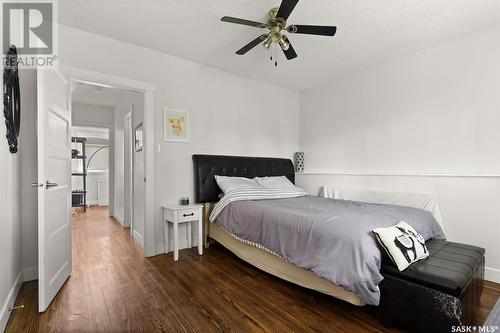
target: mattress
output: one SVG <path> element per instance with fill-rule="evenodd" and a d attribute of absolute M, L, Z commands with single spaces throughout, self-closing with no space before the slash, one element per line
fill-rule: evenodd
<path fill-rule="evenodd" d="M 304 269 L 287 262 L 275 255 L 263 249 L 241 242 L 214 222 L 210 226 L 209 236 L 218 242 L 243 260 L 268 273 L 287 281 L 334 297 L 345 301 L 355 305 L 360 306 L 364 304 L 362 300 L 351 292 L 344 289 L 323 278 L 319 277 L 309 270 Z"/>
<path fill-rule="evenodd" d="M 272 199 L 268 199 L 266 191 L 240 191 L 233 191 L 224 196 L 216 205 L 211 215 L 212 222 L 215 211 L 220 213 L 215 218 L 217 224 L 232 235 L 266 249 L 282 258 L 287 262 L 312 272 L 316 275 L 355 294 L 363 300 L 365 304 L 378 305 L 380 300 L 379 283 L 384 279 L 380 272 L 381 252 L 371 231 L 376 228 L 393 226 L 401 221 L 407 222 L 426 240 L 433 238 L 441 239 L 443 235 L 441 228 L 430 212 L 408 207 L 326 199 L 310 196 L 276 198 L 272 192 Z"/>

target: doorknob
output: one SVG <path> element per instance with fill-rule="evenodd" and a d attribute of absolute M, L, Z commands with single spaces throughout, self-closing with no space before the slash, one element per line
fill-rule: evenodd
<path fill-rule="evenodd" d="M 42 183 L 39 184 L 38 182 L 32 182 L 31 186 L 35 188 L 38 187 L 42 187 L 45 185 Z"/>
<path fill-rule="evenodd" d="M 46 189 L 51 188 L 49 187 L 54 187 L 59 186 L 57 183 L 46 181 Z"/>

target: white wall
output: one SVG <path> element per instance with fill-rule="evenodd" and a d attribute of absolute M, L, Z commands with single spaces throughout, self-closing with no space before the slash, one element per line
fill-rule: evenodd
<path fill-rule="evenodd" d="M 115 145 L 114 154 L 114 168 L 113 173 L 115 181 L 114 182 L 114 207 L 113 216 L 124 226 L 125 207 L 124 202 L 125 193 L 124 178 L 124 134 L 123 121 L 119 118 L 123 118 L 122 113 L 115 108 L 114 123 L 114 141 Z"/>
<path fill-rule="evenodd" d="M 306 175 L 298 176 L 298 184 L 315 193 L 322 183 L 334 187 L 360 187 L 404 191 L 433 192 L 437 194 L 449 240 L 481 245 L 487 249 L 486 261 L 488 278 L 500 282 L 500 248 L 497 243 L 500 232 L 500 45 L 500 25 L 485 30 L 469 34 L 367 70 L 301 94 L 300 131 L 300 148 L 305 154 Z M 490 178 L 470 177 L 447 177 L 425 176 L 425 174 L 490 174 L 498 176 Z M 331 175 L 313 175 L 316 173 L 323 173 Z M 353 173 L 359 175 L 342 175 L 346 173 Z"/>
<path fill-rule="evenodd" d="M 74 124 L 83 124 L 83 126 L 87 125 L 87 124 L 91 126 L 97 124 L 101 124 L 102 127 L 105 127 L 114 125 L 114 109 L 111 107 L 92 104 L 81 103 L 77 102 L 72 102 L 72 120 Z"/>
<path fill-rule="evenodd" d="M 159 144 L 162 152 L 155 154 L 155 244 L 146 244 L 156 248 L 157 253 L 163 251 L 163 225 L 161 219 L 161 204 L 176 202 L 181 196 L 188 195 L 193 199 L 193 176 L 191 154 L 196 153 L 249 155 L 260 156 L 291 157 L 298 147 L 298 120 L 299 98 L 297 93 L 264 83 L 248 79 L 148 49 L 66 27 L 60 27 L 60 64 L 106 73 L 155 84 L 157 88 L 155 95 L 154 113 L 155 130 L 154 137 L 155 145 Z M 177 143 L 164 143 L 163 138 L 163 107 L 190 111 L 191 129 L 191 142 L 187 144 Z"/>
<path fill-rule="evenodd" d="M 125 151 L 124 118 L 127 114 L 135 109 L 142 110 L 142 93 L 128 91 L 116 104 L 114 108 L 115 112 L 114 119 L 115 142 L 114 157 L 114 191 L 115 195 L 114 200 L 114 210 L 113 215 L 120 223 L 126 227 L 129 227 L 129 221 L 126 221 L 125 216 L 129 216 L 124 212 L 129 208 L 125 203 L 125 193 L 126 189 L 125 184 Z"/>
<path fill-rule="evenodd" d="M 25 192 L 26 182 L 21 180 L 21 153 L 25 149 L 32 150 L 26 138 L 30 138 L 29 128 L 22 127 L 18 154 L 10 154 L 5 137 L 6 128 L 2 120 L 0 127 L 0 188 L 3 192 L 3 196 L 0 202 L 0 306 L 0 332 L 4 329 L 10 314 L 9 309 L 13 304 L 23 280 L 23 259 L 24 255 L 22 246 L 23 234 L 25 230 L 22 226 L 21 199 Z M 36 88 L 34 72 L 21 70 L 20 73 L 21 103 L 23 107 L 22 118 L 22 124 L 25 124 L 26 120 L 31 117 L 35 109 L 33 99 L 35 89 Z M 27 242 L 32 238 L 27 237 Z"/>
<path fill-rule="evenodd" d="M 24 97 L 22 100 L 22 120 L 20 138 L 20 151 L 22 171 L 21 177 L 22 209 L 21 213 L 22 225 L 22 252 L 23 276 L 25 281 L 38 279 L 38 190 L 31 187 L 31 183 L 37 181 L 37 143 L 36 139 L 37 129 L 37 122 L 36 73 L 34 70 L 20 70 L 20 80 L 23 85 L 21 93 Z"/>
<path fill-rule="evenodd" d="M 137 240 L 144 246 L 144 238 L 145 222 L 144 218 L 145 208 L 145 187 L 144 178 L 145 174 L 144 169 L 144 149 L 136 151 L 134 148 L 133 153 L 133 211 L 133 237 Z M 133 140 L 135 140 L 135 129 L 143 122 L 144 116 L 142 107 L 133 110 L 132 117 Z"/>
<path fill-rule="evenodd" d="M 0 187 L 5 191 L 3 199 L 0 202 L 0 227 L 2 231 L 0 233 L 0 294 L 0 331 L 4 328 L 9 315 L 8 309 L 12 303 L 11 299 L 13 294 L 17 294 L 19 283 L 22 282 L 22 265 L 21 232 L 20 205 L 21 200 L 20 169 L 20 161 L 19 154 L 13 155 L 9 153 L 5 137 L 6 129 L 2 121 L 0 125 Z"/>
<path fill-rule="evenodd" d="M 122 129 L 123 127 L 124 147 L 124 195 L 123 226 L 130 227 L 132 222 L 133 216 L 132 218 L 133 210 L 132 204 L 133 198 L 133 183 L 132 174 L 133 170 L 132 135 L 132 120 L 131 116 L 130 116 L 123 120 Z"/>

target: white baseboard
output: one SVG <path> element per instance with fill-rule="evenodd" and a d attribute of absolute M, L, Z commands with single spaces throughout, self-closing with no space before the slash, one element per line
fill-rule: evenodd
<path fill-rule="evenodd" d="M 133 230 L 133 237 L 136 241 L 140 243 L 141 246 L 144 247 L 144 239 L 142 235 L 140 234 L 135 230 Z"/>
<path fill-rule="evenodd" d="M 38 279 L 38 267 L 36 266 L 32 266 L 34 267 L 28 267 L 23 269 L 23 282 L 26 282 L 36 280 Z"/>
<path fill-rule="evenodd" d="M 0 311 L 0 332 L 4 332 L 10 315 L 10 309 L 14 304 L 20 289 L 23 282 L 22 278 L 24 273 L 21 271 L 16 278 L 6 298 Z"/>
<path fill-rule="evenodd" d="M 156 252 L 155 249 L 155 244 L 153 243 L 147 243 L 145 246 L 145 256 L 148 257 L 152 257 L 158 254 Z"/>
<path fill-rule="evenodd" d="M 118 215 L 119 214 L 116 214 L 112 216 L 122 225 L 123 227 L 124 225 L 124 219 L 123 217 Z"/>
<path fill-rule="evenodd" d="M 169 245 L 167 251 L 165 251 L 165 244 L 163 243 L 156 243 L 155 246 L 155 254 L 153 255 L 159 255 L 164 253 L 168 253 L 173 251 L 173 242 L 171 242 L 170 247 Z M 188 248 L 187 243 L 187 239 L 179 239 L 179 250 L 185 249 Z M 195 247 L 197 246 L 197 242 L 193 242 L 191 247 Z"/>
<path fill-rule="evenodd" d="M 485 280 L 492 281 L 490 282 L 500 283 L 500 269 L 496 269 L 488 267 L 486 267 L 485 270 Z"/>
<path fill-rule="evenodd" d="M 156 243 L 155 246 L 155 255 L 157 255 L 165 253 L 165 250 L 164 243 Z"/>

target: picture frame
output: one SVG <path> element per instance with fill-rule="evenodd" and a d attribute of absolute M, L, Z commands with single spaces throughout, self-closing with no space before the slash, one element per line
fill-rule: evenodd
<path fill-rule="evenodd" d="M 170 109 L 168 108 L 164 108 L 164 141 L 171 142 L 182 142 L 186 143 L 190 141 L 189 112 Z"/>
<path fill-rule="evenodd" d="M 135 127 L 134 134 L 134 147 L 136 152 L 141 151 L 143 148 L 143 124 L 141 123 Z"/>

